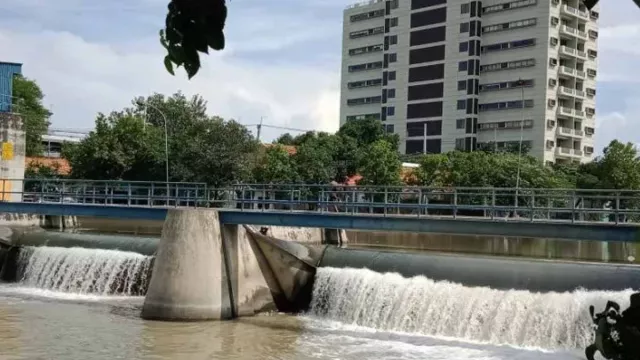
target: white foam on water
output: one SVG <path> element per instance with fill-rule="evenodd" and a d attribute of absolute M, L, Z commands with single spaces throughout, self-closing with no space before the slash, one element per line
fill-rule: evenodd
<path fill-rule="evenodd" d="M 85 300 L 89 300 L 93 297 L 118 296 L 127 296 L 140 295 L 141 289 L 146 289 L 152 258 L 137 253 L 112 250 L 77 248 L 45 247 L 26 247 L 21 250 L 18 262 L 18 284 L 20 288 L 31 288 L 32 295 L 43 296 L 53 296 L 53 293 L 67 293 L 71 296 L 83 296 Z"/>
<path fill-rule="evenodd" d="M 319 268 L 316 276 L 309 315 L 325 320 L 336 321 L 347 326 L 367 328 L 376 331 L 423 335 L 445 340 L 461 339 L 481 344 L 506 345 L 523 348 L 552 351 L 582 349 L 593 341 L 593 331 L 588 311 L 589 304 L 601 310 L 608 300 L 616 301 L 624 308 L 628 306 L 632 290 L 616 292 L 578 290 L 564 293 L 535 293 L 523 290 L 498 290 L 482 287 L 466 287 L 462 285 L 443 281 L 437 282 L 422 276 L 405 278 L 398 274 L 390 273 L 383 274 L 364 269 L 353 269 Z"/>

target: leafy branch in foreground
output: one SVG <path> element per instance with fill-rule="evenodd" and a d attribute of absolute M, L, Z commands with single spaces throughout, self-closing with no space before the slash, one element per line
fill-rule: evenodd
<path fill-rule="evenodd" d="M 160 31 L 160 40 L 167 53 L 164 59 L 164 64 L 168 72 L 175 76 L 174 65 L 178 67 L 183 66 L 188 74 L 189 79 L 196 75 L 201 66 L 200 59 L 198 52 L 208 54 L 209 48 L 218 51 L 224 49 L 225 44 L 224 29 L 227 13 L 226 0 L 171 0 L 168 5 L 165 29 Z"/>

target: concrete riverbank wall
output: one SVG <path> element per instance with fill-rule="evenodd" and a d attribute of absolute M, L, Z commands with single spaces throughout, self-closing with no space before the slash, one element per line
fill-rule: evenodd
<path fill-rule="evenodd" d="M 398 233 L 354 231 L 346 231 L 349 242 L 349 246 L 374 248 L 383 250 L 387 249 L 413 251 L 427 251 L 451 253 L 475 254 L 543 259 L 557 259 L 602 262 L 631 263 L 640 263 L 640 243 L 585 241 L 564 240 L 537 238 L 519 238 L 495 236 L 476 236 L 422 233 Z"/>
<path fill-rule="evenodd" d="M 538 238 L 514 238 L 498 236 L 481 236 L 396 232 L 346 231 L 340 229 L 342 244 L 347 246 L 412 251 L 432 251 L 437 252 L 522 257 L 544 259 L 555 259 L 623 263 L 640 263 L 640 243 L 629 243 L 563 240 Z M 44 216 L 0 213 L 0 226 L 30 226 L 56 230 L 85 230 L 106 233 L 129 234 L 138 236 L 159 237 L 163 227 L 163 221 L 57 216 Z M 308 244 L 335 243 L 333 236 L 322 229 L 315 228 L 273 227 L 268 227 L 267 235 L 276 238 L 295 241 Z"/>

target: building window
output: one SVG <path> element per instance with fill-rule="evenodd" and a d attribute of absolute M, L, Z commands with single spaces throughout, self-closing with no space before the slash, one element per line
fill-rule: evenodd
<path fill-rule="evenodd" d="M 506 62 L 498 63 L 483 65 L 480 68 L 480 72 L 485 72 L 507 70 L 522 68 L 527 67 L 531 67 L 535 65 L 535 59 L 524 59 L 526 60 L 521 60 Z"/>
<path fill-rule="evenodd" d="M 560 22 L 559 18 L 555 17 L 552 16 L 550 20 L 550 22 L 551 26 L 555 26 Z"/>
<path fill-rule="evenodd" d="M 370 104 L 381 103 L 382 97 L 380 96 L 374 96 L 372 97 L 365 97 L 361 98 L 349 99 L 347 101 L 347 105 L 349 106 Z"/>
<path fill-rule="evenodd" d="M 353 39 L 370 36 L 384 33 L 384 28 L 385 27 L 382 26 L 374 28 L 351 32 L 349 35 L 350 38 Z"/>
<path fill-rule="evenodd" d="M 466 120 L 464 119 L 457 119 L 456 122 L 456 129 L 465 129 L 466 127 Z"/>
<path fill-rule="evenodd" d="M 458 70 L 461 71 L 467 71 L 468 67 L 468 65 L 467 61 L 461 61 L 460 63 L 459 61 Z"/>
<path fill-rule="evenodd" d="M 395 18 L 391 18 L 389 23 L 389 27 L 394 27 L 398 26 L 398 19 L 396 16 Z"/>
<path fill-rule="evenodd" d="M 457 110 L 465 110 L 466 108 L 466 100 L 458 100 L 457 103 Z"/>
<path fill-rule="evenodd" d="M 390 36 L 389 37 L 389 45 L 396 45 L 398 41 L 398 36 L 396 35 L 392 35 Z"/>
<path fill-rule="evenodd" d="M 373 79 L 369 80 L 363 80 L 359 81 L 351 82 L 348 83 L 348 88 L 351 89 L 380 86 L 382 85 L 382 79 Z"/>
<path fill-rule="evenodd" d="M 535 26 L 537 22 L 535 18 L 527 19 L 498 24 L 485 26 L 482 28 L 482 32 L 485 33 L 497 32 L 502 31 L 526 27 Z"/>
<path fill-rule="evenodd" d="M 521 120 L 505 121 L 485 123 L 478 124 L 478 130 L 483 131 L 499 129 L 520 129 L 521 127 L 526 128 L 533 128 L 533 120 L 529 119 L 524 120 L 524 125 Z"/>
<path fill-rule="evenodd" d="M 463 3 L 465 4 L 461 4 L 461 14 L 466 14 L 470 12 L 470 4 L 468 3 Z"/>
<path fill-rule="evenodd" d="M 378 62 L 366 63 L 364 64 L 352 65 L 348 67 L 348 71 L 351 72 L 355 72 L 379 69 L 383 67 L 383 63 L 384 62 L 380 61 Z"/>
<path fill-rule="evenodd" d="M 536 5 L 537 0 L 521 0 L 517 1 L 514 1 L 506 3 L 498 4 L 484 7 L 481 11 L 485 14 L 488 13 L 499 12 L 519 8 Z"/>
<path fill-rule="evenodd" d="M 461 42 L 459 45 L 459 52 L 467 52 L 469 48 L 469 43 L 467 42 Z"/>
<path fill-rule="evenodd" d="M 468 33 L 469 31 L 469 23 L 467 22 L 460 24 L 460 33 Z"/>
<path fill-rule="evenodd" d="M 353 15 L 350 17 L 350 21 L 353 22 L 362 21 L 370 19 L 384 16 L 385 12 L 383 8 L 379 10 L 371 11 L 363 13 Z"/>
<path fill-rule="evenodd" d="M 387 133 L 394 133 L 394 125 L 392 124 L 385 124 L 384 126 L 383 124 L 384 130 Z"/>
<path fill-rule="evenodd" d="M 503 82 L 482 84 L 478 87 L 480 92 L 484 92 L 502 90 L 524 87 L 530 87 L 534 86 L 534 79 L 527 79 L 523 80 L 518 80 Z"/>
<path fill-rule="evenodd" d="M 523 108 L 523 100 L 515 100 L 513 101 L 508 101 L 491 103 L 479 104 L 479 112 L 499 110 L 515 109 L 519 109 Z M 533 107 L 533 100 L 524 100 L 524 107 Z"/>
<path fill-rule="evenodd" d="M 351 49 L 349 51 L 349 55 L 353 56 L 358 55 L 366 54 L 370 53 L 379 52 L 383 50 L 383 44 L 377 44 L 379 45 L 374 45 L 362 47 Z"/>
<path fill-rule="evenodd" d="M 395 53 L 390 53 L 388 59 L 390 64 L 391 63 L 397 62 L 397 54 Z"/>
<path fill-rule="evenodd" d="M 466 90 L 467 86 L 467 84 L 466 80 L 460 80 L 462 81 L 458 81 L 458 87 L 457 85 L 458 91 L 461 91 Z"/>
<path fill-rule="evenodd" d="M 390 8 L 393 9 L 397 9 L 399 6 L 399 0 L 391 0 Z"/>
<path fill-rule="evenodd" d="M 536 38 L 531 38 L 533 39 L 528 39 L 499 43 L 482 46 L 481 49 L 482 53 L 484 53 L 514 49 L 527 47 L 536 45 Z"/>
<path fill-rule="evenodd" d="M 387 77 L 388 81 L 395 81 L 396 79 L 396 71 L 389 71 Z"/>
<path fill-rule="evenodd" d="M 554 37 L 551 37 L 550 40 L 550 45 L 553 47 L 557 46 L 558 42 L 559 42 L 558 38 Z"/>
<path fill-rule="evenodd" d="M 393 106 L 388 106 L 387 109 L 387 115 L 390 116 L 394 116 L 395 114 L 395 107 Z"/>
<path fill-rule="evenodd" d="M 355 115 L 347 116 L 346 119 L 348 121 L 369 120 L 380 120 L 380 113 L 369 113 L 371 114 L 367 114 Z"/>
<path fill-rule="evenodd" d="M 396 93 L 395 89 L 388 89 L 387 92 L 387 98 L 394 98 L 396 97 Z"/>

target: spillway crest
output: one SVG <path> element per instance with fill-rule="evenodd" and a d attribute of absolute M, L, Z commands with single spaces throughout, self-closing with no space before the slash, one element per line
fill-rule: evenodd
<path fill-rule="evenodd" d="M 111 250 L 76 248 L 46 247 L 25 247 L 20 250 L 18 262 L 18 273 L 17 278 L 21 286 L 31 287 L 55 291 L 80 294 L 136 296 L 145 294 L 149 280 L 152 261 L 152 257 L 130 252 Z"/>
<path fill-rule="evenodd" d="M 477 287 L 473 288 L 446 282 L 436 282 L 422 276 L 407 278 L 391 273 L 383 274 L 364 269 L 353 269 L 319 268 L 316 276 L 310 310 L 310 315 L 349 324 L 381 330 L 441 337 L 447 337 L 499 344 L 546 349 L 572 349 L 581 348 L 592 342 L 593 333 L 587 307 L 593 304 L 597 310 L 603 308 L 607 300 L 617 301 L 624 308 L 628 307 L 631 291 L 609 292 L 576 291 L 561 293 L 534 293 L 522 290 L 505 291 Z"/>

